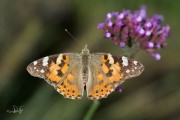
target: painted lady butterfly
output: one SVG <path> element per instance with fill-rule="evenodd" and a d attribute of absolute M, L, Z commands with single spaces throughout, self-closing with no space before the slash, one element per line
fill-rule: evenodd
<path fill-rule="evenodd" d="M 54 86 L 55 89 L 66 98 L 74 99 L 77 98 L 82 98 L 85 89 L 87 92 L 87 98 L 94 100 L 98 99 L 105 98 L 127 79 L 130 78 L 135 77 L 140 75 L 144 69 L 143 65 L 139 62 L 135 60 L 128 58 L 124 56 L 120 57 L 121 56 L 113 56 L 108 53 L 95 53 L 91 54 L 88 49 L 86 44 L 81 53 L 66 53 L 58 54 L 50 56 L 47 56 L 41 59 L 35 61 L 28 65 L 27 69 L 29 73 L 33 76 L 45 79 L 50 85 Z"/>

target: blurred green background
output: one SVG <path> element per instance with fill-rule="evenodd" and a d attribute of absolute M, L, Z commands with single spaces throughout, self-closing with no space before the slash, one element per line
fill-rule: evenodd
<path fill-rule="evenodd" d="M 55 91 L 54 88 L 47 84 L 44 80 L 30 76 L 26 70 L 26 66 L 31 62 L 47 55 L 64 52 L 80 52 L 86 42 L 91 52 L 108 52 L 119 55 L 123 53 L 121 49 L 108 40 L 104 39 L 102 31 L 96 28 L 97 24 L 104 21 L 106 13 L 114 11 L 121 11 L 125 9 L 135 10 L 140 8 L 141 5 L 146 5 L 148 9 L 148 15 L 150 16 L 156 13 L 162 14 L 165 19 L 164 23 L 171 25 L 171 35 L 167 40 L 168 44 L 164 49 L 160 51 L 162 58 L 160 61 L 156 61 L 142 50 L 137 54 L 136 59 L 142 62 L 145 66 L 145 70 L 141 76 L 128 80 L 121 86 L 123 90 L 121 94 L 117 92 L 113 92 L 107 99 L 102 99 L 100 105 L 94 115 L 92 120 L 98 120 L 102 119 L 111 120 L 132 120 L 136 119 L 143 120 L 161 119 L 166 120 L 180 120 L 180 39 L 180 6 L 180 0 L 137 0 L 135 1 L 127 0 L 46 0 L 0 0 L 0 119 L 27 120 L 51 120 L 81 120 L 87 112 L 93 101 L 88 100 L 85 95 L 82 100 L 72 100 L 66 99 Z M 13 110 L 13 105 L 20 106 L 24 106 L 23 111 L 19 116 L 19 114 L 7 113 L 6 110 Z M 68 29 L 78 40 L 82 42 L 81 44 L 70 37 L 63 29 Z"/>

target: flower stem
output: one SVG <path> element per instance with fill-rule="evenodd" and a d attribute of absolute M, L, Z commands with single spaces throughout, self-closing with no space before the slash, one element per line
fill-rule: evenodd
<path fill-rule="evenodd" d="M 139 47 L 140 49 L 139 45 L 134 43 L 134 45 L 133 46 L 129 48 L 130 47 L 125 47 L 127 48 L 123 49 L 125 54 L 124 55 L 128 57 L 133 59 L 138 52 L 139 52 Z"/>
<path fill-rule="evenodd" d="M 94 114 L 98 107 L 99 107 L 100 103 L 99 101 L 94 101 L 85 115 L 83 119 L 84 120 L 91 120 Z"/>

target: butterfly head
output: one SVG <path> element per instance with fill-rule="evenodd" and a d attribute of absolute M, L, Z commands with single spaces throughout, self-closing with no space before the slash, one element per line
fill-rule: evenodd
<path fill-rule="evenodd" d="M 89 55 L 90 53 L 89 54 L 89 49 L 87 48 L 87 44 L 85 44 L 85 46 L 82 50 L 81 54 L 84 55 Z"/>

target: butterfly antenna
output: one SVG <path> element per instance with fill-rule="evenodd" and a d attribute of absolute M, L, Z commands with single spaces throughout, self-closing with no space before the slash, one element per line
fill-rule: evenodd
<path fill-rule="evenodd" d="M 64 30 L 76 41 L 82 45 L 82 42 L 81 42 L 75 37 L 66 29 Z M 84 42 L 83 45 L 86 45 Z"/>

